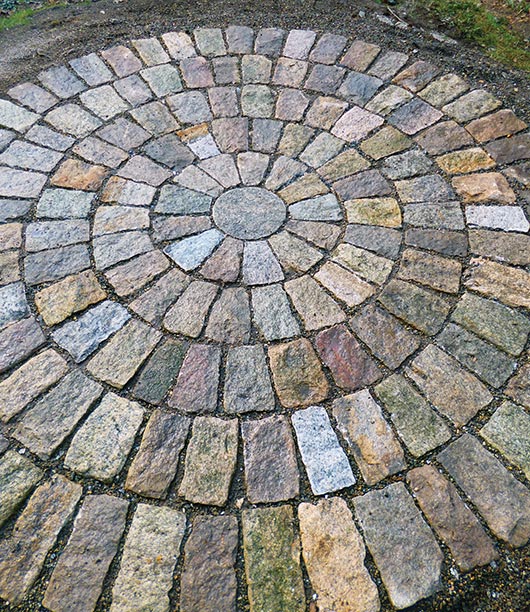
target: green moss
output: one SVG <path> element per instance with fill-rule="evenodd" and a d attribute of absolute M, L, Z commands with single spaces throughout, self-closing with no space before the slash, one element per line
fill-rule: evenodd
<path fill-rule="evenodd" d="M 528 42 L 519 34 L 511 30 L 506 20 L 498 17 L 489 11 L 477 0 L 428 0 L 424 6 L 438 16 L 445 23 L 454 29 L 461 38 L 481 46 L 488 55 L 497 60 L 530 72 L 530 48 Z M 528 6 L 522 3 L 520 10 L 527 12 Z"/>

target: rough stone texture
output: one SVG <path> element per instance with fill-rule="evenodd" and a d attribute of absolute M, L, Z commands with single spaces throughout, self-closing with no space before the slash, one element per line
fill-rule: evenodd
<path fill-rule="evenodd" d="M 330 369 L 336 384 L 343 389 L 353 390 L 373 384 L 381 378 L 381 374 L 373 360 L 361 347 L 344 325 L 339 325 L 323 331 L 318 334 L 315 341 L 315 345 L 325 365 Z"/>
<path fill-rule="evenodd" d="M 383 415 L 381 410 L 367 389 L 350 395 L 337 399 L 333 403 L 333 415 L 337 423 L 338 428 L 346 443 L 348 449 L 354 457 L 365 481 L 369 485 L 373 485 L 391 475 L 406 469 L 406 463 L 403 451 Z"/>
<path fill-rule="evenodd" d="M 315 352 L 308 340 L 302 338 L 288 343 L 270 346 L 268 352 L 275 389 L 281 403 L 286 407 L 306 406 L 322 401 L 327 397 L 329 390 L 329 385 L 325 377 Z"/>
<path fill-rule="evenodd" d="M 222 342 L 230 344 L 236 344 L 248 342 L 250 335 L 250 312 L 248 296 L 244 288 L 226 288 L 221 295 L 212 308 L 208 324 L 205 331 L 206 336 L 218 342 Z"/>
<path fill-rule="evenodd" d="M 190 418 L 157 410 L 152 415 L 144 432 L 139 449 L 129 469 L 125 485 L 127 489 L 144 496 L 159 499 L 164 499 L 175 476 L 178 467 L 179 459 L 187 437 L 190 425 Z"/>
<path fill-rule="evenodd" d="M 460 497 L 454 485 L 443 477 L 434 466 L 427 465 L 411 470 L 407 476 L 407 480 L 423 512 L 438 535 L 449 547 L 454 558 L 462 571 L 468 571 L 477 566 L 486 565 L 498 557 L 497 553 L 492 542 L 486 534 L 480 523 Z"/>
<path fill-rule="evenodd" d="M 84 360 L 97 349 L 100 344 L 125 325 L 130 318 L 128 311 L 120 305 L 111 301 L 105 301 L 82 315 L 76 320 L 71 321 L 65 324 L 60 328 L 53 332 L 52 336 L 59 345 L 70 353 L 74 360 L 78 363 Z"/>
<path fill-rule="evenodd" d="M 320 286 L 309 276 L 304 276 L 285 283 L 285 288 L 302 319 L 307 330 L 312 331 L 338 323 L 342 322 L 345 318 L 345 314 L 336 302 L 320 288 Z"/>
<path fill-rule="evenodd" d="M 47 555 L 55 543 L 59 533 L 73 513 L 82 493 L 82 487 L 59 475 L 55 475 L 36 490 L 18 519 L 11 535 L 0 542 L 0 596 L 14 605 L 19 604 L 31 589 L 43 567 Z"/>
<path fill-rule="evenodd" d="M 228 498 L 229 489 L 235 468 L 238 445 L 238 423 L 236 419 L 226 421 L 213 417 L 197 417 L 193 422 L 192 436 L 187 450 L 184 477 L 179 488 L 179 494 L 191 502 L 207 505 L 224 506 Z"/>
<path fill-rule="evenodd" d="M 102 589 L 104 580 L 109 567 L 118 549 L 119 542 L 125 527 L 125 522 L 128 505 L 127 501 L 104 495 L 90 495 L 85 500 L 74 523 L 74 527 L 65 549 L 53 572 L 44 596 L 43 605 L 54 612 L 66 612 L 74 607 L 81 612 L 93 612 Z"/>
<path fill-rule="evenodd" d="M 75 435 L 65 458 L 65 466 L 80 474 L 95 478 L 110 483 L 123 467 L 134 442 L 134 439 L 143 418 L 143 410 L 139 404 L 120 397 L 112 393 L 108 393 L 102 400 L 98 407 L 91 414 Z"/>
<path fill-rule="evenodd" d="M 235 567 L 238 544 L 238 526 L 236 517 L 217 516 L 215 517 L 196 517 L 192 523 L 191 532 L 184 549 L 185 562 L 180 585 L 180 609 L 184 612 L 214 612 L 221 610 L 228 612 L 236 612 L 237 583 Z"/>
<path fill-rule="evenodd" d="M 255 421 L 246 421 L 241 424 L 245 466 L 245 477 L 248 500 L 252 503 L 268 503 L 288 500 L 299 495 L 299 477 L 294 442 L 286 416 L 273 416 Z"/>
<path fill-rule="evenodd" d="M 200 414 L 214 411 L 217 404 L 217 391 L 219 383 L 219 369 L 221 357 L 220 349 L 215 346 L 203 344 L 193 344 L 184 358 L 175 387 L 168 401 L 170 406 L 187 413 L 196 413 Z"/>
<path fill-rule="evenodd" d="M 125 612 L 132 609 L 147 610 L 154 612 L 170 612 L 169 592 L 172 586 L 173 571 L 179 556 L 180 547 L 185 530 L 186 520 L 184 513 L 173 509 L 139 504 L 133 518 L 122 555 L 121 566 L 112 591 L 112 603 L 109 609 L 112 612 Z"/>
<path fill-rule="evenodd" d="M 39 400 L 32 408 L 23 415 L 12 435 L 34 453 L 43 459 L 48 459 L 74 429 L 79 421 L 87 412 L 99 397 L 103 390 L 99 384 L 86 377 L 80 370 L 74 370 L 63 378 L 60 383 Z"/>
<path fill-rule="evenodd" d="M 89 306 L 105 299 L 106 294 L 99 284 L 96 277 L 92 271 L 87 271 L 68 277 L 36 293 L 35 302 L 40 314 L 47 325 L 55 325 L 61 322 L 72 314 L 84 310 Z"/>
<path fill-rule="evenodd" d="M 137 320 L 132 320 L 115 335 L 90 361 L 87 366 L 87 370 L 95 377 L 117 388 L 122 388 L 132 377 L 157 344 L 161 337 L 161 333 L 153 330 L 148 326 Z"/>
<path fill-rule="evenodd" d="M 499 451 L 509 460 L 519 467 L 528 478 L 530 474 L 530 417 L 525 410 L 510 402 L 504 402 L 495 412 L 486 425 L 480 430 L 480 434 L 488 443 Z"/>
<path fill-rule="evenodd" d="M 530 321 L 527 317 L 513 309 L 507 307 L 492 300 L 485 299 L 472 293 L 465 293 L 462 297 L 452 315 L 452 320 L 495 345 L 504 351 L 515 356 L 521 353 L 526 343 L 530 330 Z"/>
<path fill-rule="evenodd" d="M 351 512 L 343 499 L 337 497 L 319 501 L 317 504 L 303 503 L 298 507 L 303 557 L 311 582 L 312 587 L 316 594 L 319 607 L 340 612 L 349 612 L 353 610 L 360 612 L 379 612 L 380 606 L 377 588 L 364 565 L 365 549 L 362 539 L 354 524 Z"/>
<path fill-rule="evenodd" d="M 466 287 L 490 297 L 495 298 L 510 306 L 522 306 L 526 308 L 530 308 L 530 276 L 526 271 L 483 259 L 473 259 L 465 282 Z"/>
<path fill-rule="evenodd" d="M 434 537 L 402 483 L 388 485 L 384 490 L 373 491 L 355 499 L 354 503 L 356 514 L 361 524 L 367 544 L 377 566 L 392 603 L 399 609 L 405 608 L 441 589 L 441 570 L 443 555 Z"/>
<path fill-rule="evenodd" d="M 0 418 L 4 421 L 9 421 L 12 417 L 20 412 L 34 399 L 59 380 L 66 372 L 68 368 L 66 361 L 56 352 L 52 349 L 48 349 L 31 358 L 14 372 L 0 383 Z"/>
<path fill-rule="evenodd" d="M 391 280 L 381 294 L 379 300 L 390 312 L 421 331 L 432 336 L 440 330 L 450 310 L 450 304 L 434 293 L 421 289 L 412 284 L 397 280 Z"/>
<path fill-rule="evenodd" d="M 393 374 L 375 387 L 374 392 L 390 414 L 391 419 L 397 430 L 399 435 L 413 456 L 419 457 L 448 441 L 451 436 L 451 432 L 444 422 L 429 406 L 423 397 L 399 374 Z"/>
<path fill-rule="evenodd" d="M 280 285 L 271 285 L 264 287 L 257 287 L 252 290 L 252 304 L 255 324 L 266 340 L 276 340 L 288 338 L 299 334 L 299 326 L 290 309 L 287 295 Z"/>
<path fill-rule="evenodd" d="M 482 446 L 478 440 L 469 434 L 464 434 L 438 455 L 438 459 L 456 481 L 477 508 L 495 535 L 515 547 L 522 546 L 527 543 L 530 536 L 530 491 L 510 473 L 503 466 L 497 459 Z"/>
<path fill-rule="evenodd" d="M 485 386 L 476 378 L 460 366 L 455 360 L 440 349 L 433 345 L 429 345 L 416 357 L 407 370 L 408 375 L 425 394 L 427 398 L 438 410 L 451 419 L 457 427 L 463 426 L 481 410 L 491 402 L 493 398 Z"/>
<path fill-rule="evenodd" d="M 2 525 L 24 500 L 43 475 L 43 472 L 28 459 L 13 451 L 7 451 L 0 459 L 0 525 Z"/>
<path fill-rule="evenodd" d="M 363 342 L 369 346 L 374 355 L 390 368 L 396 368 L 411 354 L 420 346 L 419 339 L 403 326 L 391 315 L 384 310 L 374 305 L 368 305 L 361 312 L 350 320 L 350 325 L 355 333 Z"/>
<path fill-rule="evenodd" d="M 271 411 L 274 407 L 274 397 L 268 371 L 264 350 L 259 345 L 232 347 L 228 353 L 226 364 L 224 395 L 224 410 L 229 413 L 241 413 L 259 411 Z"/>
<path fill-rule="evenodd" d="M 29 356 L 45 342 L 45 338 L 40 327 L 35 319 L 31 317 L 14 323 L 10 325 L 0 332 L 0 373 L 7 370 Z"/>
<path fill-rule="evenodd" d="M 503 353 L 486 343 L 470 332 L 450 322 L 437 338 L 438 344 L 486 382 L 498 389 L 510 376 L 515 369 L 516 363 Z"/>
<path fill-rule="evenodd" d="M 302 460 L 305 466 L 312 490 L 315 495 L 320 495 L 343 489 L 355 485 L 355 478 L 348 460 L 338 441 L 337 437 L 331 426 L 329 418 L 324 408 L 317 406 L 312 406 L 303 410 L 299 410 L 291 417 L 295 431 Z"/>
<path fill-rule="evenodd" d="M 303 612 L 305 608 L 305 596 L 300 561 L 300 543 L 295 533 L 293 511 L 289 506 L 278 506 L 280 507 L 245 510 L 242 515 L 243 546 L 245 561 L 245 567 L 251 612 L 265 612 L 275 610 L 288 610 L 294 612 Z"/>

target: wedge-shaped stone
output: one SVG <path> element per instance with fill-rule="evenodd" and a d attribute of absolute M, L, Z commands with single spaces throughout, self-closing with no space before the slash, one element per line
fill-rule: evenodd
<path fill-rule="evenodd" d="M 7 378 L 0 383 L 0 417 L 3 421 L 7 421 L 24 409 L 31 401 L 60 379 L 68 369 L 66 361 L 52 349 L 48 349 L 29 360 L 21 366 Z"/>
<path fill-rule="evenodd" d="M 392 270 L 394 263 L 393 261 L 374 254 L 367 250 L 359 248 L 349 244 L 343 243 L 337 247 L 333 253 L 333 258 L 341 264 L 367 280 L 379 285 L 384 283 Z"/>
<path fill-rule="evenodd" d="M 74 429 L 79 421 L 86 413 L 103 392 L 102 386 L 88 378 L 79 370 L 74 370 L 62 379 L 60 383 L 39 400 L 30 410 L 26 412 L 13 433 L 13 437 L 23 444 L 42 459 L 48 459 Z"/>
<path fill-rule="evenodd" d="M 266 340 L 277 340 L 296 336 L 300 330 L 299 325 L 293 314 L 289 305 L 289 301 L 286 293 L 280 285 L 272 285 L 264 287 L 257 287 L 252 289 L 252 302 L 254 322 L 256 326 Z"/>
<path fill-rule="evenodd" d="M 299 478 L 295 447 L 287 417 L 276 415 L 262 419 L 242 422 L 241 427 L 243 442 L 245 469 L 245 476 L 248 500 L 252 503 L 271 503 L 290 499 L 299 495 Z"/>
<path fill-rule="evenodd" d="M 448 293 L 457 293 L 459 289 L 462 267 L 459 261 L 442 257 L 422 251 L 411 249 L 406 249 L 402 254 L 399 271 L 397 276 L 402 279 L 415 281 L 436 290 Z"/>
<path fill-rule="evenodd" d="M 88 495 L 85 500 L 74 523 L 73 532 L 53 572 L 44 596 L 43 605 L 55 612 L 69 612 L 73 607 L 80 612 L 92 612 L 95 608 L 103 587 L 104 581 L 110 565 L 117 552 L 119 543 L 125 527 L 128 503 L 124 500 L 105 495 Z"/>
<path fill-rule="evenodd" d="M 128 612 L 132 610 L 148 610 L 152 612 L 169 612 L 170 608 L 169 592 L 173 583 L 173 572 L 180 554 L 180 548 L 186 525 L 186 518 L 183 512 L 168 508 L 139 504 L 133 518 L 124 547 L 119 572 L 112 591 L 112 602 L 109 612 Z"/>
<path fill-rule="evenodd" d="M 462 427 L 482 409 L 490 403 L 493 398 L 485 385 L 458 364 L 458 362 L 436 346 L 432 344 L 426 347 L 414 360 L 407 370 L 407 374 L 425 394 L 428 400 L 443 414 L 449 418 L 458 427 Z"/>
<path fill-rule="evenodd" d="M 31 589 L 42 569 L 48 554 L 56 542 L 58 534 L 71 517 L 82 494 L 82 485 L 72 483 L 63 476 L 55 475 L 37 489 L 30 499 L 24 510 L 16 522 L 12 534 L 0 543 L 0 596 L 13 605 L 19 604 Z"/>
<path fill-rule="evenodd" d="M 128 473 L 125 485 L 127 489 L 144 496 L 159 499 L 164 499 L 172 482 L 175 477 L 181 453 L 187 437 L 190 425 L 190 419 L 186 417 L 155 410 L 152 415 L 144 432 L 139 450 L 132 463 Z"/>
<path fill-rule="evenodd" d="M 450 310 L 450 304 L 438 295 L 430 291 L 421 289 L 412 284 L 398 280 L 391 280 L 380 295 L 379 301 L 392 313 L 426 334 L 433 335 L 440 330 Z"/>
<path fill-rule="evenodd" d="M 343 389 L 352 391 L 374 383 L 381 378 L 381 374 L 374 360 L 370 357 L 344 325 L 337 325 L 319 333 L 315 340 L 315 345 L 324 363 L 330 370 L 337 385 Z"/>
<path fill-rule="evenodd" d="M 399 366 L 402 362 L 420 346 L 419 339 L 412 333 L 399 323 L 397 319 L 384 310 L 371 303 L 350 320 L 350 325 L 355 333 L 387 367 L 394 369 Z"/>
<path fill-rule="evenodd" d="M 205 318 L 216 295 L 219 290 L 215 284 L 202 281 L 194 281 L 189 284 L 175 304 L 168 312 L 165 317 L 164 322 L 165 328 L 174 333 L 180 333 L 192 337 L 197 337 L 201 332 L 204 325 Z"/>
<path fill-rule="evenodd" d="M 530 329 L 530 319 L 513 309 L 509 308 L 494 301 L 485 299 L 472 293 L 465 293 L 462 297 L 453 313 L 452 318 L 455 322 L 495 345 L 504 351 L 516 356 L 520 354 L 524 348 Z"/>
<path fill-rule="evenodd" d="M 143 418 L 144 412 L 140 405 L 118 396 L 113 393 L 108 393 L 74 436 L 65 459 L 65 466 L 80 474 L 101 480 L 105 482 L 111 482 L 124 466 Z"/>
<path fill-rule="evenodd" d="M 95 377 L 117 388 L 122 388 L 134 375 L 141 365 L 152 351 L 160 339 L 162 334 L 139 320 L 132 320 L 115 335 L 90 361 L 87 366 L 87 370 Z"/>
<path fill-rule="evenodd" d="M 238 419 L 224 420 L 213 417 L 207 417 L 199 416 L 194 420 L 191 439 L 187 450 L 184 474 L 178 493 L 190 502 L 207 505 L 224 506 L 228 498 L 229 490 L 236 464 L 238 445 Z"/>
<path fill-rule="evenodd" d="M 400 609 L 406 608 L 441 589 L 441 570 L 443 555 L 431 531 L 402 483 L 395 483 L 381 490 L 369 492 L 365 495 L 354 499 L 356 515 L 361 524 L 368 547 L 374 559 L 393 605 Z"/>
<path fill-rule="evenodd" d="M 245 570 L 249 592 L 250 612 L 265 612 L 275 610 L 289 610 L 289 612 L 302 612 L 306 609 L 304 587 L 300 562 L 300 542 L 295 532 L 293 512 L 290 506 L 244 510 L 242 514 L 243 546 L 245 562 Z"/>
<path fill-rule="evenodd" d="M 311 331 L 339 323 L 345 320 L 346 316 L 340 307 L 318 284 L 314 279 L 307 275 L 292 280 L 285 283 L 285 288 L 302 319 L 307 330 Z"/>
<path fill-rule="evenodd" d="M 0 459 L 0 526 L 4 523 L 24 500 L 43 475 L 42 470 L 36 466 L 28 459 L 14 451 L 7 451 Z"/>
<path fill-rule="evenodd" d="M 407 480 L 421 508 L 431 525 L 438 535 L 449 547 L 453 556 L 462 571 L 468 571 L 477 566 L 486 565 L 498 557 L 497 553 L 492 542 L 486 534 L 479 521 L 460 497 L 455 486 L 440 474 L 434 466 L 427 465 L 411 470 L 407 476 Z"/>
<path fill-rule="evenodd" d="M 504 467 L 501 462 L 482 446 L 478 440 L 469 434 L 465 434 L 438 455 L 438 459 L 471 500 L 496 536 L 516 547 L 525 545 L 530 537 L 530 491 L 509 472 Z"/>
<path fill-rule="evenodd" d="M 317 280 L 337 298 L 346 303 L 347 306 L 352 307 L 360 304 L 370 297 L 375 292 L 375 288 L 355 274 L 350 272 L 342 267 L 333 262 L 326 262 L 313 277 Z"/>
<path fill-rule="evenodd" d="M 380 226 L 392 228 L 400 228 L 402 223 L 401 211 L 397 202 L 394 198 L 380 198 L 346 200 L 345 205 L 348 222 L 360 224 Z"/>
<path fill-rule="evenodd" d="M 449 440 L 451 436 L 451 432 L 442 419 L 430 407 L 423 397 L 400 375 L 394 374 L 386 379 L 375 387 L 374 391 L 378 399 L 382 402 L 389 413 L 399 435 L 413 456 L 419 457 Z"/>
<path fill-rule="evenodd" d="M 449 323 L 438 336 L 437 343 L 449 353 L 483 380 L 496 388 L 500 387 L 508 379 L 515 369 L 517 363 L 505 354 L 466 330 L 453 323 Z"/>
<path fill-rule="evenodd" d="M 489 421 L 480 431 L 480 435 L 491 445 L 503 454 L 507 459 L 515 464 L 525 473 L 526 477 L 530 479 L 530 415 L 522 408 L 510 402 L 506 401 L 497 409 Z"/>
<path fill-rule="evenodd" d="M 78 363 L 84 360 L 98 348 L 100 344 L 125 325 L 130 318 L 129 312 L 118 303 L 108 300 L 88 311 L 75 320 L 69 321 L 51 334 L 56 343 L 71 354 L 74 360 Z"/>
<path fill-rule="evenodd" d="M 508 305 L 512 306 L 530 308 L 530 274 L 524 270 L 504 265 L 484 259 L 472 259 L 470 269 L 465 283 L 467 287 L 488 297 L 495 298 Z"/>
<path fill-rule="evenodd" d="M 375 401 L 368 390 L 363 390 L 353 394 L 337 399 L 333 402 L 333 415 L 350 452 L 354 457 L 366 483 L 371 486 L 388 476 L 406 469 L 406 463 L 403 451 L 392 430 L 384 418 L 380 407 Z"/>
<path fill-rule="evenodd" d="M 217 393 L 219 382 L 219 372 L 221 357 L 221 352 L 218 346 L 203 344 L 193 344 L 188 351 L 181 367 L 176 385 L 168 401 L 170 406 L 187 413 L 197 413 L 201 414 L 215 411 L 217 404 Z"/>
<path fill-rule="evenodd" d="M 70 276 L 40 291 L 35 294 L 35 303 L 46 324 L 52 326 L 61 322 L 72 314 L 84 310 L 89 306 L 105 299 L 106 294 L 101 287 L 93 271 L 85 271 L 76 275 Z"/>
<path fill-rule="evenodd" d="M 380 606 L 377 588 L 364 565 L 365 547 L 361 537 L 353 521 L 352 514 L 344 500 L 337 497 L 321 500 L 315 504 L 303 503 L 298 507 L 303 558 L 311 581 L 311 585 L 318 597 L 319 606 L 324 610 L 333 610 L 337 612 L 379 612 Z"/>
<path fill-rule="evenodd" d="M 275 389 L 281 403 L 286 407 L 306 406 L 326 399 L 329 391 L 329 385 L 322 370 L 315 351 L 308 340 L 302 338 L 288 343 L 270 346 L 268 352 Z"/>
<path fill-rule="evenodd" d="M 238 527 L 237 518 L 233 516 L 197 516 L 192 523 L 191 532 L 184 549 L 185 560 L 180 585 L 180 611 L 185 612 L 216 612 L 220 610 L 231 612 L 236 612 L 237 590 L 237 582 L 235 568 L 238 545 Z"/>
<path fill-rule="evenodd" d="M 228 353 L 226 364 L 224 395 L 224 410 L 229 413 L 239 413 L 259 411 L 273 411 L 275 403 L 266 360 L 263 348 L 258 345 L 232 347 Z"/>
<path fill-rule="evenodd" d="M 218 342 L 233 344 L 246 343 L 250 340 L 250 311 L 248 295 L 244 288 L 240 287 L 230 287 L 224 289 L 219 298 L 215 303 L 211 311 L 209 321 L 205 331 L 206 336 Z"/>
<path fill-rule="evenodd" d="M 145 401 L 158 406 L 166 396 L 168 391 L 173 384 L 182 364 L 186 352 L 188 348 L 188 343 L 170 338 L 157 347 L 137 378 L 132 391 L 134 397 Z"/>

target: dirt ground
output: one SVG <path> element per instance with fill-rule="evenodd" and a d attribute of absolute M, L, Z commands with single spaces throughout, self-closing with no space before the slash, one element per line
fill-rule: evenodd
<path fill-rule="evenodd" d="M 40 70 L 88 52 L 94 51 L 131 38 L 160 33 L 176 28 L 191 29 L 199 25 L 225 25 L 236 22 L 257 27 L 264 25 L 290 27 L 308 27 L 323 31 L 332 30 L 351 36 L 355 35 L 380 44 L 410 53 L 416 51 L 421 57 L 446 66 L 479 85 L 484 83 L 509 106 L 517 110 L 522 118 L 530 119 L 530 78 L 522 72 L 510 69 L 484 57 L 480 52 L 461 44 L 454 45 L 440 42 L 434 39 L 429 31 L 413 26 L 404 29 L 383 23 L 376 16 L 392 16 L 390 12 L 406 12 L 406 5 L 400 4 L 399 8 L 386 6 L 373 0 L 187 0 L 101 0 L 52 8 L 35 14 L 28 25 L 0 32 L 0 91 L 25 78 L 31 78 Z M 411 18 L 407 15 L 402 19 L 406 22 Z"/>
<path fill-rule="evenodd" d="M 14 84 L 34 77 L 40 70 L 129 39 L 158 34 L 175 29 L 190 30 L 199 25 L 223 26 L 236 23 L 258 27 L 267 26 L 312 28 L 319 31 L 331 31 L 361 38 L 388 48 L 415 54 L 421 59 L 431 61 L 466 78 L 475 85 L 484 85 L 522 118 L 530 122 L 530 77 L 522 72 L 505 67 L 483 56 L 480 52 L 460 43 L 449 43 L 437 41 L 429 30 L 412 25 L 406 28 L 381 22 L 381 16 L 392 17 L 391 11 L 400 11 L 404 22 L 411 23 L 403 11 L 371 0 L 186 0 L 102 0 L 52 8 L 35 14 L 29 25 L 0 32 L 0 94 Z M 488 567 L 472 576 L 455 577 L 453 584 L 428 604 L 420 603 L 411 610 L 418 612 L 530 612 L 530 548 L 517 551 L 504 551 L 496 567 Z"/>

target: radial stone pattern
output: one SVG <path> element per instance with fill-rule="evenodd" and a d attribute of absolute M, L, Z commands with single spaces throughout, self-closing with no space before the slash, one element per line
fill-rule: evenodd
<path fill-rule="evenodd" d="M 94 53 L 41 73 L 36 82 L 16 85 L 0 101 L 0 439 L 0 596 L 11 609 L 66 611 L 304 611 L 368 612 L 405 608 L 444 589 L 452 577 L 489 564 L 530 538 L 530 367 L 526 353 L 530 322 L 530 241 L 524 189 L 530 182 L 530 137 L 526 125 L 492 95 L 427 62 L 359 40 L 301 30 L 237 28 L 173 32 Z"/>

